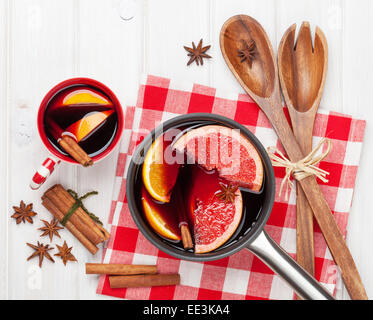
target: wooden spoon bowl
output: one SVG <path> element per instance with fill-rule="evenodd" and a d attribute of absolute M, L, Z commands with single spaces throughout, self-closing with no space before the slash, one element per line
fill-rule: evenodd
<path fill-rule="evenodd" d="M 221 40 L 221 49 L 224 56 L 227 56 L 227 62 L 229 67 L 241 84 L 258 96 L 267 98 L 273 93 L 276 79 L 276 67 L 273 63 L 273 51 L 267 37 L 264 38 L 265 32 L 260 24 L 254 19 L 247 16 L 239 15 L 231 18 L 223 25 L 220 38 Z M 244 61 L 238 57 L 241 51 L 248 58 Z M 254 43 L 254 47 L 250 50 L 250 44 Z"/>
<path fill-rule="evenodd" d="M 283 37 L 279 49 L 278 56 L 279 74 L 282 86 L 282 91 L 286 101 L 290 101 L 292 106 L 299 112 L 307 112 L 318 107 L 324 87 L 326 78 L 328 59 L 328 48 L 326 39 L 320 28 L 316 27 L 314 44 L 313 48 L 309 22 L 304 22 L 300 29 L 297 41 L 295 43 L 295 38 L 296 24 L 292 25 L 286 32 Z"/>

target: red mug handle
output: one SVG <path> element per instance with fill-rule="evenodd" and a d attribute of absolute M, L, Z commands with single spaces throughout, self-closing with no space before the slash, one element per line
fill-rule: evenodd
<path fill-rule="evenodd" d="M 55 167 L 60 163 L 60 160 L 52 156 L 49 156 L 42 164 L 34 175 L 30 184 L 30 188 L 34 190 L 36 190 L 40 188 L 40 187 L 47 179 L 52 173 L 53 172 Z"/>

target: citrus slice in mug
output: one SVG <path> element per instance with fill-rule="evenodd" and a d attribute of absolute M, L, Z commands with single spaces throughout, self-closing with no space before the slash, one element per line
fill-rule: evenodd
<path fill-rule="evenodd" d="M 227 127 L 216 125 L 207 125 L 191 130 L 179 138 L 173 146 L 179 153 L 186 153 L 190 161 L 198 164 L 207 170 L 218 170 L 219 176 L 240 187 L 246 188 L 255 191 L 260 191 L 263 181 L 263 165 L 259 153 L 249 140 L 240 134 L 239 130 L 234 130 Z"/>
<path fill-rule="evenodd" d="M 84 89 L 75 90 L 63 97 L 62 105 L 84 104 L 91 103 L 91 104 L 110 105 L 111 103 L 104 95 L 93 89 L 88 89 L 84 88 Z"/>
<path fill-rule="evenodd" d="M 78 108 L 76 107 L 82 106 L 95 105 L 96 109 L 101 107 L 102 111 L 113 109 L 113 105 L 109 98 L 105 95 L 99 91 L 89 87 L 85 86 L 73 86 L 65 89 L 53 98 L 53 105 L 49 105 L 49 112 L 58 112 L 58 110 L 62 108 L 65 112 L 67 107 Z"/>
<path fill-rule="evenodd" d="M 87 115 L 81 119 L 75 122 L 66 128 L 65 132 L 68 132 L 74 135 L 78 143 L 85 138 L 95 130 L 101 125 L 102 125 L 107 118 L 115 112 L 114 110 L 107 110 L 109 111 L 97 112 L 93 112 Z"/>

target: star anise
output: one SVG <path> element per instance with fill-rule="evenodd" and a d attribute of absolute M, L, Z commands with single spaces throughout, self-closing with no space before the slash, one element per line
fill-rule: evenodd
<path fill-rule="evenodd" d="M 229 203 L 233 203 L 237 195 L 236 192 L 238 189 L 238 187 L 236 186 L 230 185 L 226 185 L 222 183 L 220 183 L 221 190 L 216 193 L 216 195 L 219 199 L 224 201 L 226 203 L 231 202 Z"/>
<path fill-rule="evenodd" d="M 241 59 L 241 63 L 247 60 L 249 64 L 250 67 L 252 67 L 252 63 L 255 59 L 257 52 L 256 45 L 254 40 L 251 40 L 248 42 L 244 40 L 242 40 L 243 46 L 244 48 L 241 50 L 237 50 L 238 52 L 238 57 L 242 58 Z"/>
<path fill-rule="evenodd" d="M 37 213 L 33 211 L 33 204 L 31 203 L 26 206 L 24 202 L 22 200 L 19 207 L 15 206 L 13 206 L 13 208 L 15 211 L 15 212 L 11 217 L 15 219 L 17 224 L 21 223 L 23 221 L 24 224 L 25 222 L 26 221 L 27 221 L 32 224 L 33 222 L 32 216 L 33 217 L 38 214 Z"/>
<path fill-rule="evenodd" d="M 53 219 L 51 222 L 49 222 L 45 220 L 41 220 L 44 224 L 46 226 L 37 229 L 43 231 L 44 231 L 40 236 L 42 237 L 48 235 L 49 235 L 50 241 L 52 241 L 54 235 L 59 236 L 57 237 L 61 238 L 58 232 L 58 230 L 60 230 L 64 228 L 57 225 L 58 224 L 58 220 L 54 218 Z"/>
<path fill-rule="evenodd" d="M 48 252 L 49 251 L 53 249 L 53 247 L 50 247 L 49 249 L 49 245 L 45 245 L 41 243 L 40 244 L 38 240 L 37 245 L 38 246 L 27 243 L 27 245 L 35 250 L 35 251 L 32 255 L 27 258 L 27 261 L 35 257 L 35 256 L 39 256 L 39 267 L 42 267 L 42 264 L 44 256 L 48 259 L 54 263 L 55 262 Z"/>
<path fill-rule="evenodd" d="M 61 257 L 65 266 L 66 266 L 67 261 L 77 261 L 77 259 L 71 253 L 72 247 L 68 248 L 66 241 L 65 240 L 63 246 L 56 245 L 59 251 L 59 253 L 53 255 Z"/>
<path fill-rule="evenodd" d="M 196 47 L 194 42 L 192 42 L 192 48 L 184 46 L 185 50 L 189 52 L 188 55 L 189 57 L 190 55 L 190 60 L 188 61 L 187 66 L 188 66 L 195 61 L 196 61 L 197 65 L 201 64 L 202 66 L 203 64 L 203 58 L 210 58 L 212 57 L 205 53 L 211 47 L 210 45 L 203 47 L 202 46 L 202 42 L 203 40 L 201 39 L 197 47 Z"/>

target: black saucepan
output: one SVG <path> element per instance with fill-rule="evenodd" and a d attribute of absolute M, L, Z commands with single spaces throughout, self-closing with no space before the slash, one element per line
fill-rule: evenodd
<path fill-rule="evenodd" d="M 300 266 L 282 249 L 271 239 L 264 229 L 266 223 L 271 213 L 275 196 L 275 179 L 272 165 L 265 149 L 258 139 L 247 129 L 235 121 L 219 115 L 199 113 L 195 113 L 176 117 L 164 123 L 149 134 L 137 148 L 131 160 L 128 170 L 126 190 L 128 205 L 133 218 L 140 231 L 151 243 L 164 252 L 179 259 L 202 262 L 224 258 L 233 254 L 245 248 L 250 250 L 272 269 L 286 280 L 300 296 L 306 299 L 333 299 L 329 292 Z M 149 226 L 142 213 L 142 209 L 138 199 L 137 179 L 141 179 L 141 169 L 144 156 L 154 140 L 159 136 L 171 128 L 194 126 L 197 122 L 199 125 L 206 124 L 215 124 L 237 129 L 254 144 L 262 159 L 265 175 L 265 181 L 262 193 L 262 205 L 261 210 L 254 224 L 243 235 L 210 253 L 198 254 L 180 249 L 161 237 Z"/>

